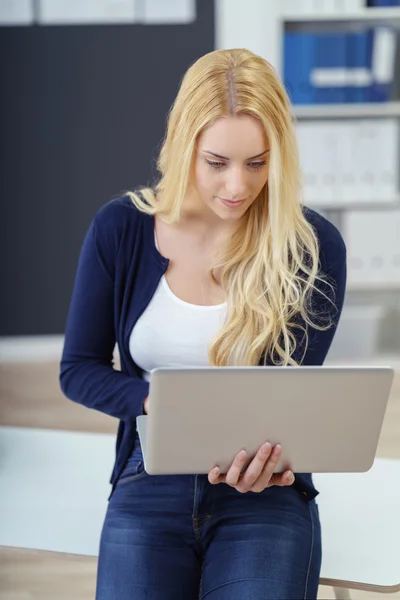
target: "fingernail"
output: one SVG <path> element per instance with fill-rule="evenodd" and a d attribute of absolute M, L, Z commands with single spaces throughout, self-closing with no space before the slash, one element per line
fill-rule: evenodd
<path fill-rule="evenodd" d="M 238 455 L 240 459 L 241 458 L 245 458 L 243 457 L 247 456 L 247 452 L 245 450 L 241 450 Z"/>
<path fill-rule="evenodd" d="M 270 452 L 271 448 L 271 444 L 268 442 L 267 442 L 263 444 L 262 449 L 262 450 L 266 452 Z"/>
<path fill-rule="evenodd" d="M 286 477 L 288 481 L 290 481 L 294 480 L 294 476 L 293 473 L 288 473 Z"/>
<path fill-rule="evenodd" d="M 280 444 L 277 444 L 275 447 L 274 451 L 277 455 L 281 450 L 282 448 Z"/>

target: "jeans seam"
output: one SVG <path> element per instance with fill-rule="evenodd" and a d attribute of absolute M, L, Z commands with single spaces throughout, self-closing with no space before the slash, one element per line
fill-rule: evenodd
<path fill-rule="evenodd" d="M 131 473 L 136 474 L 141 465 L 141 462 L 140 462 L 134 466 L 126 468 L 123 470 L 123 474 L 129 475 L 127 474 Z"/>
<path fill-rule="evenodd" d="M 193 523 L 193 527 L 196 538 L 199 539 L 200 537 L 200 530 L 199 523 L 197 515 L 198 507 L 198 497 L 197 493 L 198 489 L 198 480 L 197 475 L 194 475 L 195 482 L 194 489 L 194 494 L 193 513 L 192 517 Z"/>
<path fill-rule="evenodd" d="M 265 577 L 252 577 L 248 578 L 242 578 L 232 579 L 228 581 L 226 581 L 212 588 L 203 594 L 201 589 L 201 596 L 199 596 L 199 600 L 204 600 L 204 598 L 217 590 L 232 584 L 234 583 L 254 581 L 258 580 L 263 581 L 267 579 L 271 581 L 275 581 L 273 579 Z"/>
<path fill-rule="evenodd" d="M 311 510 L 310 504 L 308 501 L 308 508 L 310 516 L 311 528 L 311 542 L 310 551 L 309 562 L 307 570 L 305 585 L 304 600 L 306 600 L 307 596 L 308 590 L 309 575 L 311 570 L 312 559 L 314 547 L 314 519 Z"/>
<path fill-rule="evenodd" d="M 148 473 L 144 470 L 139 473 L 136 472 L 135 474 L 131 475 L 129 475 L 126 477 L 121 478 L 121 477 L 117 480 L 115 485 L 118 486 L 123 485 L 123 484 L 141 479 L 144 476 Z M 143 465 L 143 461 L 140 461 L 137 466 L 136 471 Z M 123 471 L 124 472 L 120 474 L 122 475 L 125 472 Z"/>
<path fill-rule="evenodd" d="M 201 528 L 209 522 L 211 518 L 211 514 L 206 514 L 208 515 L 204 515 L 201 519 L 195 518 L 197 524 L 199 533 L 201 533 Z"/>

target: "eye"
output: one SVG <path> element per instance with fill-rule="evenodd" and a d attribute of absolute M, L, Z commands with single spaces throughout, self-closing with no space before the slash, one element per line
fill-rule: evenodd
<path fill-rule="evenodd" d="M 226 166 L 225 163 L 218 162 L 214 162 L 206 160 L 206 162 L 212 169 L 219 170 Z M 266 161 L 261 161 L 263 162 L 257 162 L 249 163 L 250 168 L 253 170 L 257 171 L 259 170 L 266 165 Z"/>
<path fill-rule="evenodd" d="M 206 160 L 207 165 L 208 165 L 212 168 L 216 170 L 218 170 L 224 167 L 225 165 L 224 163 L 214 162 Z"/>
<path fill-rule="evenodd" d="M 266 165 L 266 161 L 261 161 L 263 162 L 258 162 L 250 163 L 252 169 L 257 171 L 259 170 Z"/>

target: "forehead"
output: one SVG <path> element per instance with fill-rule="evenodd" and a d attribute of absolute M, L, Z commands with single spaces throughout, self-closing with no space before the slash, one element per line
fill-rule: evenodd
<path fill-rule="evenodd" d="M 268 140 L 262 125 L 256 118 L 249 115 L 241 115 L 237 116 L 222 117 L 218 119 L 204 130 L 199 137 L 198 146 L 200 150 L 207 150 L 226 155 L 231 154 L 247 156 L 255 155 L 262 152 L 268 148 Z"/>

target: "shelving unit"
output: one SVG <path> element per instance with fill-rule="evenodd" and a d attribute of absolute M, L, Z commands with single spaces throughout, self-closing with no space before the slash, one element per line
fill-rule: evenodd
<path fill-rule="evenodd" d="M 354 292 L 364 292 L 368 291 L 373 292 L 400 292 L 400 283 L 391 282 L 391 284 L 385 283 L 381 283 L 377 282 L 366 284 L 362 284 L 353 282 L 347 285 L 347 290 Z"/>
<path fill-rule="evenodd" d="M 325 13 L 319 12 L 302 14 L 293 12 L 281 12 L 279 27 L 282 42 L 285 30 L 307 31 L 313 29 L 320 31 L 326 30 L 331 31 L 338 29 L 347 28 L 351 30 L 365 24 L 371 27 L 381 25 L 390 24 L 400 28 L 400 7 L 364 8 L 354 12 L 339 12 Z M 294 117 L 298 122 L 315 120 L 319 119 L 329 121 L 343 119 L 394 118 L 400 118 L 400 101 L 384 103 L 295 105 L 293 109 Z M 346 299 L 347 307 L 354 307 L 381 306 L 388 315 L 393 309 L 398 310 L 398 315 L 393 322 L 393 331 L 399 331 L 397 336 L 400 340 L 400 281 L 395 281 L 382 283 L 378 281 L 359 283 L 348 280 Z M 397 197 L 391 202 L 377 200 L 373 202 L 339 201 L 329 205 L 322 202 L 318 205 L 310 202 L 309 206 L 326 215 L 343 232 L 343 223 L 345 212 L 349 210 L 362 211 L 366 210 L 381 211 L 400 209 L 400 189 Z M 281 43 L 279 57 L 277 63 L 283 72 L 283 64 L 282 55 L 283 43 Z M 396 359 L 400 364 L 400 342 L 398 352 L 396 347 Z"/>
<path fill-rule="evenodd" d="M 398 197 L 390 202 L 386 201 L 378 202 L 371 202 L 365 201 L 357 203 L 358 202 L 339 201 L 334 204 L 326 204 L 322 203 L 318 204 L 318 208 L 323 211 L 338 211 L 342 212 L 344 210 L 377 210 L 381 211 L 394 210 L 400 208 L 400 193 Z"/>
<path fill-rule="evenodd" d="M 283 13 L 282 18 L 285 23 L 305 23 L 328 22 L 368 21 L 381 24 L 396 21 L 400 21 L 400 7 L 372 7 L 370 8 L 365 8 L 359 11 L 353 12 L 340 12 L 304 14 L 300 13 Z"/>
<path fill-rule="evenodd" d="M 299 119 L 328 118 L 349 118 L 360 117 L 365 118 L 398 116 L 400 119 L 400 101 L 396 102 L 380 103 L 350 104 L 330 104 L 308 105 L 298 105 L 294 107 L 295 116 Z"/>
<path fill-rule="evenodd" d="M 400 7 L 380 8 L 365 8 L 351 12 L 319 12 L 299 14 L 299 10 L 312 3 L 304 0 L 290 0 L 291 7 L 285 6 L 286 0 L 251 0 L 251 7 L 241 0 L 220 0 L 216 3 L 218 22 L 225 22 L 224 35 L 217 38 L 217 46 L 221 48 L 245 47 L 262 56 L 272 64 L 279 75 L 283 76 L 283 37 L 286 30 L 298 31 L 314 29 L 321 31 L 334 31 L 345 27 L 355 31 L 376 25 L 393 24 L 400 29 Z M 390 328 L 396 338 L 396 358 L 400 365 L 400 284 L 380 284 L 376 283 L 354 284 L 348 280 L 346 304 L 355 308 L 371 307 L 377 305 L 385 308 L 385 320 L 395 307 L 399 312 L 395 319 L 390 318 Z M 293 107 L 293 117 L 295 121 L 325 120 L 363 118 L 362 119 L 392 117 L 400 119 L 400 101 L 390 103 L 326 105 L 297 105 Z M 348 202 L 333 206 L 326 206 L 315 207 L 318 212 L 325 214 L 333 224 L 341 228 L 341 219 L 347 209 L 372 210 L 378 215 L 387 210 L 397 209 L 397 202 L 384 203 L 378 199 L 374 203 Z M 379 352 L 391 353 L 393 349 L 392 338 L 387 337 L 387 347 L 379 347 Z M 321 6 L 323 0 L 314 0 L 314 6 Z M 342 7 L 348 7 L 350 1 L 343 0 Z M 382 325 L 381 331 L 386 330 L 387 322 Z M 313 207 L 306 199 L 306 204 Z M 391 355 L 390 363 L 394 360 Z M 359 330 L 356 326 L 354 332 Z"/>

